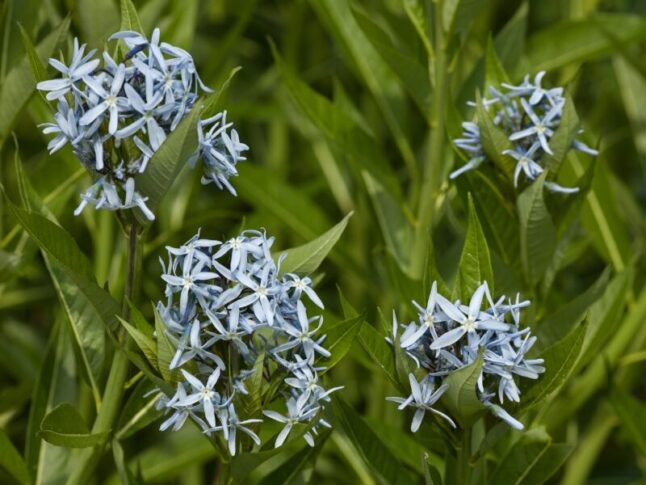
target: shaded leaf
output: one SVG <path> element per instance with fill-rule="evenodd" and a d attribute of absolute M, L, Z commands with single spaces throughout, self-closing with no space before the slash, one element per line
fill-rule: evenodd
<path fill-rule="evenodd" d="M 637 452 L 646 455 L 646 407 L 643 402 L 623 391 L 615 390 L 610 397 L 610 402 L 615 412 L 622 423 L 622 427 L 635 445 Z"/>
<path fill-rule="evenodd" d="M 483 362 L 483 356 L 480 354 L 474 363 L 451 373 L 443 382 L 448 385 L 448 388 L 441 398 L 441 402 L 445 405 L 449 412 L 450 416 L 456 418 L 463 427 L 467 427 L 474 423 L 478 416 L 486 409 L 477 396 L 477 382 L 482 370 Z"/>
<path fill-rule="evenodd" d="M 536 428 L 528 431 L 522 436 L 519 442 L 515 444 L 499 463 L 490 479 L 492 483 L 500 483 L 518 485 L 525 483 L 525 479 L 532 469 L 540 463 L 543 456 L 549 447 L 551 442 L 551 438 L 543 428 Z"/>
<path fill-rule="evenodd" d="M 52 444 L 58 446 L 70 448 L 83 448 L 96 446 L 104 442 L 110 432 L 94 433 L 90 433 L 89 429 L 82 417 L 72 405 L 67 403 L 62 403 L 56 407 L 45 416 L 41 425 L 41 435 L 43 439 Z"/>
<path fill-rule="evenodd" d="M 332 326 L 324 329 L 324 332 L 327 336 L 323 346 L 332 354 L 330 358 L 325 361 L 326 372 L 343 359 L 350 349 L 364 322 L 364 315 L 359 315 L 339 322 Z"/>
<path fill-rule="evenodd" d="M 26 484 L 31 483 L 29 472 L 26 465 L 21 456 L 14 446 L 5 432 L 0 428 L 0 467 L 4 468 L 16 481 L 22 484 Z"/>
<path fill-rule="evenodd" d="M 338 396 L 333 396 L 333 402 L 334 412 L 341 425 L 341 427 L 348 436 L 365 461 L 376 474 L 388 484 L 407 484 L 415 482 L 415 478 L 390 451 L 370 427 L 356 411 Z"/>

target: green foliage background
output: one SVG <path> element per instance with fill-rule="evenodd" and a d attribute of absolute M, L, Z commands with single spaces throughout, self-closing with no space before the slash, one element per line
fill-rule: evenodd
<path fill-rule="evenodd" d="M 139 308 L 151 322 L 153 302 L 163 294 L 158 259 L 166 244 L 179 245 L 201 228 L 206 237 L 227 238 L 243 227 L 265 227 L 281 250 L 313 240 L 353 211 L 345 233 L 319 269 L 317 283 L 330 322 L 344 318 L 338 290 L 366 319 L 346 358 L 328 375 L 331 383 L 345 386 L 343 401 L 335 406 L 335 432 L 314 452 L 291 447 L 258 467 L 247 481 L 260 482 L 366 483 L 423 481 L 422 455 L 434 466 L 441 466 L 442 444 L 430 425 L 414 436 L 407 431 L 409 417 L 383 399 L 396 389 L 375 360 L 383 331 L 377 308 L 413 318 L 410 300 L 424 301 L 430 280 L 439 277 L 460 289 L 493 273 L 496 294 L 521 292 L 535 302 L 526 317 L 553 363 L 552 385 L 530 389 L 523 398 L 537 405 L 520 410 L 530 432 L 508 433 L 487 450 L 493 471 L 485 480 L 491 483 L 539 483 L 545 478 L 566 484 L 639 482 L 646 468 L 646 426 L 643 400 L 646 327 L 643 248 L 646 220 L 646 3 L 626 0 L 444 1 L 444 26 L 450 34 L 430 47 L 425 1 L 292 0 L 260 1 L 149 0 L 135 3 L 146 34 L 159 25 L 163 38 L 190 51 L 206 84 L 220 87 L 237 65 L 243 68 L 233 78 L 225 105 L 242 138 L 252 148 L 235 181 L 238 199 L 199 185 L 199 174 L 184 169 L 163 201 L 144 250 Z M 77 316 L 83 311 L 77 289 L 24 232 L 3 197 L 0 210 L 0 484 L 32 480 L 38 483 L 63 483 L 74 462 L 75 452 L 40 441 L 40 420 L 56 405 L 70 401 L 90 423 L 95 413 L 91 368 L 102 390 L 114 349 L 101 330 L 71 326 L 64 311 Z M 19 26 L 44 57 L 67 48 L 74 35 L 96 48 L 120 25 L 119 2 L 108 0 L 3 0 L 0 63 L 0 179 L 10 200 L 41 200 L 87 255 L 98 283 L 119 299 L 125 282 L 125 239 L 112 213 L 86 211 L 78 219 L 71 215 L 79 194 L 90 181 L 68 148 L 49 157 L 45 139 L 35 125 L 49 119 L 48 107 L 33 91 L 34 79 Z M 486 81 L 501 80 L 503 69 L 514 82 L 545 68 L 547 84 L 567 86 L 588 141 L 602 151 L 598 160 L 567 155 L 557 179 L 587 189 L 567 202 L 525 191 L 520 201 L 500 172 L 489 168 L 449 184 L 446 174 L 463 161 L 450 145 L 461 121 L 474 115 L 465 104 Z M 216 468 L 213 448 L 195 428 L 161 434 L 150 420 L 137 418 L 101 460 L 95 482 L 118 483 L 120 474 L 112 453 L 151 483 L 212 483 Z M 461 263 L 465 236 L 468 244 L 488 247 L 492 262 Z M 146 401 L 133 383 L 119 424 L 127 424 Z M 22 169 L 38 197 L 32 198 L 19 183 Z M 522 207 L 547 213 L 536 226 Z M 473 219 L 483 228 L 469 238 L 466 226 Z M 468 217 L 468 192 L 475 201 Z M 555 475 L 541 478 L 543 467 Z"/>

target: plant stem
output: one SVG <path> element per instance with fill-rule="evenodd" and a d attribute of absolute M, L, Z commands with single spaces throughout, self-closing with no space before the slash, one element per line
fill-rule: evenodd
<path fill-rule="evenodd" d="M 461 477 L 461 483 L 465 485 L 469 485 L 471 482 L 472 468 L 470 463 L 471 453 L 472 427 L 465 428 L 462 439 L 462 447 L 460 450 L 459 455 L 458 466 L 460 467 L 457 476 Z"/>
<path fill-rule="evenodd" d="M 434 108 L 433 124 L 431 136 L 431 152 L 424 169 L 417 216 L 417 228 L 410 271 L 412 276 L 421 276 L 423 272 L 423 266 L 430 234 L 430 229 L 433 218 L 434 203 L 443 169 L 443 162 L 445 147 L 445 121 L 448 87 L 448 72 L 445 34 L 442 26 L 440 2 L 435 12 L 435 64 L 434 69 L 428 71 L 434 73 L 435 79 Z"/>
<path fill-rule="evenodd" d="M 103 433 L 112 431 L 121 406 L 128 374 L 129 364 L 128 358 L 124 352 L 117 350 L 114 355 L 113 361 L 103 395 L 103 401 L 92 429 L 92 433 Z M 122 306 L 122 317 L 127 321 L 130 317 L 129 301 L 135 301 L 138 292 L 142 250 L 141 238 L 138 234 L 138 225 L 134 219 L 128 230 L 128 244 L 127 275 Z M 76 466 L 67 484 L 85 484 L 96 466 L 103 452 L 104 445 L 100 445 L 93 448 L 84 449 L 80 455 Z M 125 334 L 121 334 L 119 338 L 125 340 Z"/>

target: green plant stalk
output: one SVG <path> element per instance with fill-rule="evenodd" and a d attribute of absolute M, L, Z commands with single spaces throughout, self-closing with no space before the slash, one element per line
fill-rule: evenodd
<path fill-rule="evenodd" d="M 561 485 L 582 485 L 588 482 L 587 478 L 599 455 L 609 435 L 618 423 L 617 418 L 604 406 L 598 409 L 588 428 L 588 431 L 581 441 L 581 443 L 572 456 L 569 458 Z"/>
<path fill-rule="evenodd" d="M 129 368 L 129 360 L 124 352 L 116 350 L 103 396 L 103 401 L 92 429 L 92 433 L 101 433 L 111 430 L 118 415 L 123 397 Z M 122 306 L 122 317 L 127 321 L 130 317 L 129 301 L 135 301 L 139 286 L 142 249 L 142 239 L 138 232 L 138 224 L 134 218 L 128 230 L 128 252 L 127 275 Z M 73 472 L 67 484 L 82 485 L 88 482 L 89 477 L 96 466 L 103 452 L 104 445 L 100 445 L 93 448 L 84 449 L 80 455 Z M 121 333 L 120 338 L 125 339 L 125 335 Z"/>
<path fill-rule="evenodd" d="M 463 434 L 461 447 L 458 451 L 458 459 L 456 462 L 458 467 L 455 476 L 459 478 L 460 483 L 466 485 L 470 485 L 472 478 L 472 466 L 470 462 L 471 454 L 472 428 L 470 425 L 469 427 L 465 428 Z"/>
<path fill-rule="evenodd" d="M 431 139 L 430 155 L 426 162 L 423 173 L 422 188 L 419 195 L 419 201 L 417 217 L 417 227 L 410 270 L 411 276 L 419 279 L 423 273 L 423 264 L 426 252 L 426 248 L 430 238 L 430 228 L 432 223 L 435 198 L 443 169 L 443 161 L 445 146 L 445 122 L 448 85 L 447 45 L 441 19 L 441 2 L 438 2 L 435 13 L 435 50 L 434 69 L 429 68 L 429 73 L 433 72 L 435 76 L 434 111 L 433 124 Z"/>

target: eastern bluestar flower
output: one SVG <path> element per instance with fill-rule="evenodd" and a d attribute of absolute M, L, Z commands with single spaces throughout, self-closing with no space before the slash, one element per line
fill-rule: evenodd
<path fill-rule="evenodd" d="M 85 47 L 75 38 L 70 64 L 66 65 L 62 60 L 50 59 L 49 64 L 61 74 L 59 78 L 38 82 L 37 89 L 47 92 L 46 99 L 58 102 L 53 121 L 41 125 L 44 133 L 55 135 L 48 145 L 49 152 L 54 153 L 69 143 L 73 152 L 93 177 L 94 183 L 83 195 L 75 214 L 79 214 L 87 205 L 112 210 L 139 209 L 148 220 L 156 218 L 147 205 L 147 198 L 135 188 L 135 177 L 145 171 L 149 162 L 168 136 L 192 110 L 202 94 L 213 92 L 199 78 L 192 56 L 182 49 L 160 41 L 160 30 L 155 28 L 150 39 L 138 32 L 124 31 L 113 34 L 108 40 L 121 40 L 129 50 L 119 59 L 115 59 L 105 50 L 99 58 L 95 58 L 96 50 L 85 53 Z M 249 147 L 242 142 L 223 112 L 199 122 L 196 128 L 200 142 L 188 163 L 193 167 L 199 157 L 203 160 L 204 174 L 203 183 L 211 182 L 235 194 L 228 178 L 237 175 L 236 164 L 246 158 L 242 155 Z M 212 125 L 211 129 L 204 133 L 204 127 Z"/>
<path fill-rule="evenodd" d="M 222 436 L 231 455 L 238 451 L 237 430 L 246 434 L 256 443 L 260 443 L 256 430 L 263 420 L 256 416 L 239 416 L 239 396 L 248 394 L 248 380 L 262 367 L 262 379 L 268 382 L 280 380 L 269 401 L 283 401 L 287 409 L 287 418 L 272 409 L 263 410 L 265 416 L 286 424 L 274 443 L 281 446 L 297 422 L 306 426 L 303 437 L 311 446 L 320 427 L 330 427 L 321 415 L 332 394 L 341 388 L 325 389 L 320 374 L 325 368 L 317 362 L 330 356 L 330 352 L 322 345 L 326 336 L 320 333 L 322 317 L 309 315 L 301 296 L 305 296 L 321 309 L 324 305 L 313 288 L 311 278 L 280 272 L 280 262 L 273 259 L 271 249 L 274 240 L 261 231 L 248 230 L 224 242 L 204 238 L 197 234 L 180 247 L 168 247 L 168 261 L 162 261 L 166 301 L 157 303 L 157 310 L 165 325 L 164 332 L 176 349 L 169 368 L 180 369 L 183 379 L 172 396 L 164 395 L 156 405 L 170 415 L 159 429 L 180 429 L 189 417 L 209 436 Z"/>
<path fill-rule="evenodd" d="M 517 160 L 513 178 L 514 186 L 518 186 L 520 173 L 529 181 L 533 181 L 546 170 L 544 159 L 548 155 L 553 155 L 549 142 L 559 125 L 562 117 L 565 104 L 564 89 L 560 87 L 547 89 L 542 87 L 542 81 L 546 71 L 541 71 L 531 80 L 528 74 L 518 86 L 502 82 L 500 89 L 490 85 L 488 89 L 491 98 L 482 99 L 483 106 L 492 116 L 493 123 L 506 134 L 513 148 L 502 152 Z M 453 140 L 455 146 L 466 153 L 469 158 L 467 162 L 450 174 L 448 178 L 453 179 L 468 171 L 476 169 L 484 162 L 489 160 L 482 145 L 480 130 L 477 122 L 463 122 L 463 137 Z M 573 193 L 577 192 L 578 188 L 563 187 L 552 181 L 545 181 L 545 187 L 552 192 Z M 575 139 L 571 145 L 572 149 L 594 156 L 598 155 L 598 151 Z M 475 102 L 470 101 L 469 106 L 475 106 Z M 578 130 L 580 135 L 584 130 Z"/>
<path fill-rule="evenodd" d="M 518 378 L 537 379 L 545 371 L 542 358 L 532 358 L 527 355 L 536 341 L 529 328 L 520 326 L 520 311 L 529 305 L 530 301 L 521 301 L 518 294 L 514 301 L 503 296 L 496 301 L 492 298 L 488 285 L 485 281 L 474 292 L 466 306 L 459 301 L 452 302 L 437 291 L 437 283 L 433 283 L 426 307 L 413 302 L 418 311 L 417 321 L 401 325 L 393 312 L 393 333 L 386 339 L 390 345 L 397 345 L 414 361 L 417 368 L 416 373 L 408 375 L 411 393 L 408 397 L 391 397 L 387 399 L 400 404 L 399 410 L 410 406 L 417 409 L 410 429 L 417 432 L 427 410 L 453 424 L 451 418 L 434 407 L 447 389 L 446 377 L 456 371 L 472 364 L 482 355 L 483 365 L 477 383 L 478 397 L 493 414 L 519 430 L 524 426 L 501 407 L 505 400 L 520 402 L 520 390 L 517 384 Z M 423 375 L 421 381 L 415 375 Z"/>

